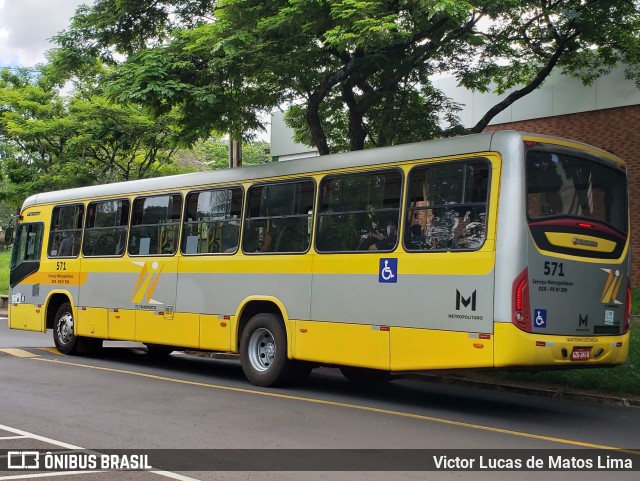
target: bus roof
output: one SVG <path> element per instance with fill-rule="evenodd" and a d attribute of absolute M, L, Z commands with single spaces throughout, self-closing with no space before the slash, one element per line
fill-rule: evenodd
<path fill-rule="evenodd" d="M 215 171 L 208 171 L 90 186 L 36 194 L 26 199 L 23 204 L 23 209 L 33 205 L 137 194 L 155 191 L 168 191 L 217 184 L 232 184 L 246 181 L 305 174 L 344 168 L 365 167 L 373 165 L 447 156 L 461 155 L 494 150 L 502 152 L 510 145 L 521 145 L 524 137 L 533 136 L 539 139 L 562 139 L 534 134 L 528 134 L 512 131 L 498 131 L 492 132 L 371 149 L 279 162 Z M 587 148 L 611 159 L 611 154 L 577 142 L 570 143 Z"/>

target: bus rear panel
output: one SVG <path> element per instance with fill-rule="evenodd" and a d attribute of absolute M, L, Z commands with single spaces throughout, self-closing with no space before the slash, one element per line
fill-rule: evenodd
<path fill-rule="evenodd" d="M 525 203 L 527 231 L 526 264 L 513 281 L 511 296 L 512 308 L 511 327 L 496 324 L 497 341 L 503 331 L 510 332 L 502 342 L 497 342 L 496 366 L 530 365 L 570 367 L 619 364 L 625 361 L 628 353 L 628 336 L 631 295 L 630 276 L 628 202 L 626 173 L 623 165 L 613 160 L 585 151 L 542 142 L 526 141 L 524 152 Z"/>

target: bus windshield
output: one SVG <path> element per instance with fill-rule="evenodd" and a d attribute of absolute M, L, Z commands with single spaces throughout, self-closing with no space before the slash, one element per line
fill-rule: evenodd
<path fill-rule="evenodd" d="M 553 218 L 569 217 L 598 222 L 611 227 L 625 236 L 628 230 L 627 213 L 627 196 L 626 177 L 623 170 L 595 158 L 557 151 L 531 149 L 527 153 L 527 214 L 530 221 L 542 221 Z"/>

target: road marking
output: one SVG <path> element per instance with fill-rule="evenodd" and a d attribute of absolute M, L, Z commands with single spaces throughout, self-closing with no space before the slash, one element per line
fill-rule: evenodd
<path fill-rule="evenodd" d="M 33 439 L 41 441 L 45 443 L 50 444 L 68 449 L 77 450 L 84 450 L 84 448 L 67 443 L 42 436 L 32 433 L 8 426 L 0 424 L 0 430 L 4 430 L 15 434 L 24 436 Z"/>
<path fill-rule="evenodd" d="M 32 474 L 4 476 L 0 477 L 0 480 L 12 480 L 29 479 L 56 476 L 80 475 L 85 474 L 91 474 L 104 473 L 105 471 L 66 471 L 62 472 L 49 472 Z"/>
<path fill-rule="evenodd" d="M 41 350 L 49 352 L 53 354 L 62 356 L 63 354 L 58 351 L 58 349 L 54 347 L 45 347 L 43 348 L 39 348 L 39 350 Z"/>
<path fill-rule="evenodd" d="M 640 450 L 632 450 L 616 447 L 585 442 L 506 429 L 416 414 L 348 403 L 311 398 L 272 392 L 257 391 L 251 389 L 204 383 L 137 372 L 89 365 L 43 358 L 33 358 L 34 360 L 104 371 L 188 385 L 255 395 L 305 402 L 383 414 L 467 428 L 557 443 L 588 448 L 607 450 L 613 450 L 629 454 L 640 455 Z"/>
<path fill-rule="evenodd" d="M 4 436 L 0 437 L 0 440 L 7 440 L 24 439 L 28 437 L 26 436 L 19 435 L 17 436 Z"/>
<path fill-rule="evenodd" d="M 87 449 L 67 443 L 49 438 L 8 426 L 0 424 L 0 430 L 7 431 L 24 437 L 33 439 L 56 446 L 65 448 L 70 450 L 87 452 L 100 454 L 99 452 Z M 50 476 L 55 476 L 75 474 L 81 474 L 103 472 L 107 471 L 70 471 L 68 472 L 52 472 L 20 475 L 0 476 L 0 481 L 19 479 L 26 479 Z M 181 481 L 199 481 L 199 480 L 180 474 L 162 470 L 158 470 L 150 469 L 148 472 L 169 478 Z M 124 471 L 112 471 L 115 473 Z"/>
<path fill-rule="evenodd" d="M 29 358 L 37 357 L 38 355 L 22 349 L 12 348 L 3 348 L 5 349 L 0 349 L 0 351 L 1 351 L 7 354 L 18 357 Z"/>

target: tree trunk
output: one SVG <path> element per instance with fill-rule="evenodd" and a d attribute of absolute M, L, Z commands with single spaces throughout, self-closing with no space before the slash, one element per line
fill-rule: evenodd
<path fill-rule="evenodd" d="M 363 123 L 363 117 L 364 115 L 361 108 L 353 94 L 353 86 L 351 82 L 347 82 L 343 87 L 342 96 L 347 106 L 349 113 L 349 133 L 350 151 L 363 150 L 366 137 L 366 132 Z"/>
<path fill-rule="evenodd" d="M 327 155 L 330 153 L 326 136 L 322 127 L 319 112 L 320 103 L 323 97 L 318 94 L 313 94 L 310 99 L 307 106 L 306 118 L 315 147 L 317 148 L 320 155 Z"/>
<path fill-rule="evenodd" d="M 565 50 L 566 41 L 560 44 L 543 69 L 539 71 L 535 78 L 528 84 L 522 88 L 513 92 L 500 102 L 491 108 L 471 130 L 472 133 L 479 133 L 483 131 L 494 117 L 519 99 L 527 95 L 537 88 L 550 74 Z"/>
<path fill-rule="evenodd" d="M 242 142 L 235 140 L 230 137 L 229 144 L 229 167 L 234 168 L 242 166 Z"/>

